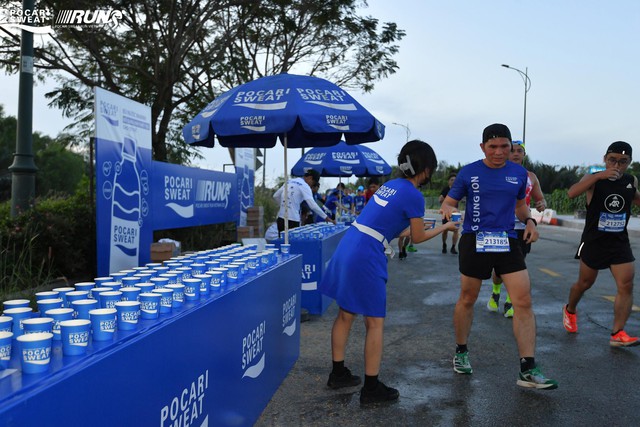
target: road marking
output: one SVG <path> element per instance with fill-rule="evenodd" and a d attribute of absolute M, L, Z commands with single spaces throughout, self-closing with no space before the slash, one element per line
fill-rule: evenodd
<path fill-rule="evenodd" d="M 603 296 L 603 298 L 611 302 L 615 302 L 615 296 Z M 636 311 L 636 312 L 640 311 L 640 307 L 633 305 L 632 307 L 632 311 Z"/>
<path fill-rule="evenodd" d="M 561 274 L 558 273 L 554 271 L 544 268 L 539 268 L 539 270 L 553 277 L 561 277 Z"/>

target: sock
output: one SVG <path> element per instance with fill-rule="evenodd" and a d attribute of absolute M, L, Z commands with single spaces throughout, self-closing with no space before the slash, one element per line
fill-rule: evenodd
<path fill-rule="evenodd" d="M 456 344 L 456 354 L 464 353 L 468 351 L 467 345 L 465 344 Z"/>
<path fill-rule="evenodd" d="M 332 373 L 335 375 L 340 376 L 344 373 L 345 369 L 344 364 L 344 360 L 342 361 L 333 361 L 333 366 Z"/>
<path fill-rule="evenodd" d="M 493 283 L 493 288 L 492 292 L 499 295 L 501 292 L 501 288 L 502 284 L 500 283 Z"/>
<path fill-rule="evenodd" d="M 368 390 L 374 390 L 376 387 L 378 383 L 378 375 L 373 376 L 367 375 L 365 374 L 364 388 Z"/>
<path fill-rule="evenodd" d="M 520 360 L 520 366 L 521 372 L 525 372 L 526 371 L 532 369 L 536 367 L 534 357 L 521 357 Z"/>
<path fill-rule="evenodd" d="M 506 303 L 511 303 L 511 300 L 509 295 L 508 294 L 505 302 Z"/>

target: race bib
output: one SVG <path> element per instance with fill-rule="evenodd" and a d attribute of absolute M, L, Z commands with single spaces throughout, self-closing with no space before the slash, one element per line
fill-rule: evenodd
<path fill-rule="evenodd" d="M 510 248 L 508 235 L 506 231 L 498 232 L 491 232 L 485 231 L 476 233 L 476 252 L 509 252 Z"/>
<path fill-rule="evenodd" d="M 611 213 L 601 212 L 599 217 L 598 228 L 599 231 L 616 233 L 623 232 L 625 227 L 626 221 L 626 213 L 622 213 L 616 214 Z"/>

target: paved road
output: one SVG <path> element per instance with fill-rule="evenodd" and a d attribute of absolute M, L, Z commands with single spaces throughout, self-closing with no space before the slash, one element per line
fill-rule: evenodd
<path fill-rule="evenodd" d="M 608 271 L 602 272 L 597 283 L 585 296 L 579 307 L 579 334 L 568 335 L 561 325 L 561 308 L 576 277 L 578 264 L 573 258 L 581 232 L 566 225 L 562 227 L 541 226 L 541 238 L 527 259 L 532 280 L 534 304 L 538 328 L 537 360 L 547 375 L 560 381 L 559 389 L 551 391 L 526 390 L 517 386 L 518 356 L 511 329 L 512 321 L 484 308 L 492 288 L 487 282 L 476 305 L 474 323 L 469 344 L 474 373 L 469 376 L 454 374 L 451 366 L 454 344 L 452 315 L 459 287 L 456 255 L 440 254 L 441 242 L 440 237 L 416 246 L 420 250 L 401 262 L 396 258 L 389 262 L 388 309 L 381 380 L 399 389 L 401 397 L 398 403 L 360 407 L 358 387 L 334 391 L 325 386 L 331 365 L 330 348 L 330 330 L 337 308 L 334 303 L 323 316 L 316 316 L 301 325 L 301 356 L 257 422 L 257 426 L 485 426 L 489 425 L 550 426 L 631 426 L 640 424 L 637 386 L 640 382 L 640 347 L 629 349 L 611 349 L 608 344 L 612 315 L 612 303 L 608 298 L 615 294 L 615 286 Z M 345 363 L 358 375 L 363 375 L 363 323 L 356 320 Z M 627 325 L 628 333 L 640 334 L 640 314 L 634 311 Z M 640 254 L 640 245 L 634 244 L 635 253 Z"/>

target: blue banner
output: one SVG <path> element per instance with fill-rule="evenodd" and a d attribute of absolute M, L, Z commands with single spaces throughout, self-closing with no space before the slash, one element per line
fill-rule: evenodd
<path fill-rule="evenodd" d="M 235 174 L 212 171 L 154 161 L 151 185 L 154 202 L 152 222 L 154 230 L 185 227 L 227 222 L 235 222 L 238 218 L 238 185 Z"/>
<path fill-rule="evenodd" d="M 151 108 L 96 87 L 95 92 L 96 147 L 96 206 L 97 272 L 100 276 L 142 265 L 150 261 L 150 250 L 154 230 L 186 227 L 228 222 L 239 222 L 240 204 L 253 204 L 253 170 L 243 166 L 237 174 L 211 171 L 155 161 L 151 161 Z M 243 188 L 241 201 L 238 188 Z"/>
<path fill-rule="evenodd" d="M 151 112 L 150 108 L 118 95 L 111 93 L 99 88 L 95 88 L 96 152 L 96 207 L 98 274 L 102 275 L 136 266 L 149 261 L 150 245 L 153 237 L 151 224 L 148 218 L 151 204 L 149 181 L 151 167 Z M 146 253 L 141 252 L 141 248 L 146 248 Z"/>

